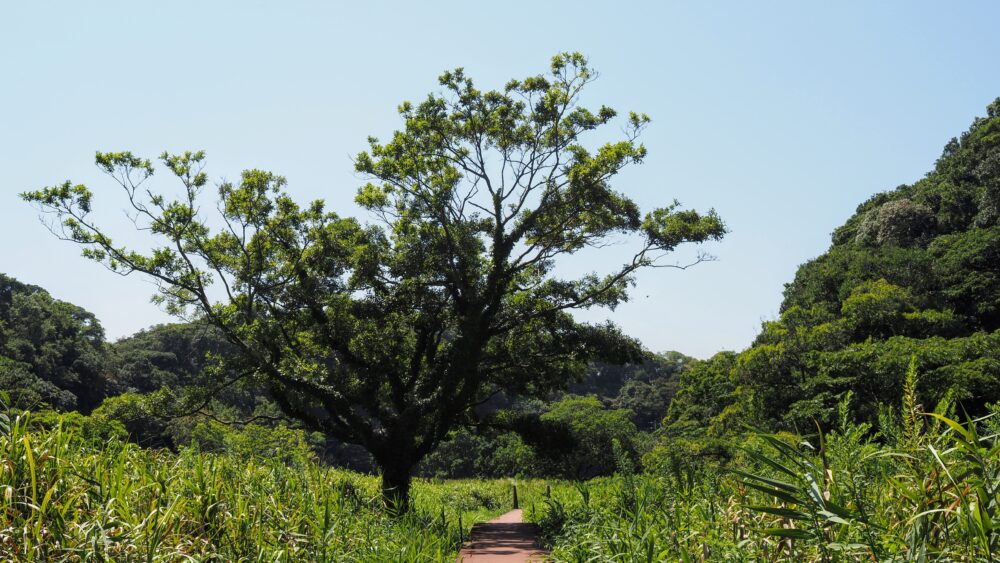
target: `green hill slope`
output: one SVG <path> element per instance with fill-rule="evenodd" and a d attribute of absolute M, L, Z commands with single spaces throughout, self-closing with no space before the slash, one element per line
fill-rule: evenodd
<path fill-rule="evenodd" d="M 971 412 L 980 412 L 987 402 L 1000 400 L 1000 132 L 1000 98 L 989 106 L 987 117 L 976 119 L 960 138 L 950 140 L 933 170 L 918 182 L 876 195 L 859 206 L 855 214 L 834 231 L 829 251 L 800 267 L 793 281 L 786 285 L 780 318 L 764 324 L 752 347 L 737 356 L 720 356 L 687 374 L 667 421 L 676 429 L 713 425 L 722 431 L 738 421 L 802 430 L 813 428 L 813 419 L 829 423 L 838 401 L 848 392 L 853 392 L 852 409 L 860 419 L 877 420 L 880 404 L 898 404 L 908 362 L 915 357 L 920 377 L 918 387 L 919 398 L 929 407 L 948 397 Z"/>
<path fill-rule="evenodd" d="M 106 392 L 106 348 L 103 329 L 93 314 L 75 305 L 55 299 L 42 288 L 22 283 L 0 273 L 0 389 L 9 392 L 15 405 L 27 407 L 45 405 L 64 410 L 79 410 L 86 413 L 99 405 Z"/>

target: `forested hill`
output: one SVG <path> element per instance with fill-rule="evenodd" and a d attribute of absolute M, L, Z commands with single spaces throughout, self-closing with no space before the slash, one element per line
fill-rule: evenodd
<path fill-rule="evenodd" d="M 793 281 L 786 285 L 779 320 L 765 323 L 752 346 L 740 354 L 723 354 L 688 373 L 668 421 L 676 433 L 708 425 L 721 432 L 741 422 L 806 431 L 817 421 L 832 423 L 837 403 L 852 391 L 850 410 L 857 417 L 875 422 L 880 416 L 880 404 L 898 405 L 909 361 L 915 359 L 920 399 L 928 409 L 947 398 L 973 413 L 981 411 L 985 403 L 1000 400 L 1000 176 L 1000 98 L 960 138 L 949 141 L 932 171 L 919 181 L 878 194 L 861 204 L 845 224 L 834 231 L 830 250 L 800 267 Z M 881 416 L 892 416 L 883 408 Z"/>
<path fill-rule="evenodd" d="M 78 410 L 88 413 L 99 404 L 107 392 L 105 369 L 107 361 L 103 329 L 93 314 L 75 305 L 55 299 L 42 288 L 20 282 L 0 273 L 0 390 L 7 390 L 18 405 L 46 404 L 61 410 Z"/>
<path fill-rule="evenodd" d="M 0 274 L 0 391 L 6 392 L 13 406 L 25 408 L 51 408 L 61 411 L 91 412 L 107 398 L 127 393 L 151 393 L 164 387 L 175 390 L 203 383 L 210 376 L 206 372 L 213 363 L 210 357 L 231 354 L 231 346 L 212 328 L 199 324 L 177 324 L 156 326 L 114 343 L 106 342 L 102 326 L 93 314 L 77 305 L 56 299 L 44 289 Z M 222 395 L 226 403 L 248 403 L 231 388 Z"/>

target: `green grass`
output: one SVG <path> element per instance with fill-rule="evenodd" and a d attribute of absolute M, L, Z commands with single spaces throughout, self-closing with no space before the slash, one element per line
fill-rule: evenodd
<path fill-rule="evenodd" d="M 453 561 L 472 524 L 510 510 L 512 481 L 416 481 L 413 490 L 414 513 L 395 518 L 382 508 L 377 478 L 309 463 L 296 466 L 185 450 L 178 454 L 148 450 L 112 440 L 96 447 L 60 426 L 47 430 L 31 426 L 28 413 L 12 417 L 0 417 L 0 560 L 36 561 Z M 518 481 L 521 503 L 539 503 L 546 485 L 539 481 Z"/>
<path fill-rule="evenodd" d="M 995 561 L 1000 559 L 1000 449 L 996 416 L 962 423 L 940 414 L 910 414 L 900 423 L 896 437 L 874 441 L 870 426 L 844 423 L 838 432 L 810 437 L 755 435 L 742 442 L 742 454 L 723 468 L 678 455 L 644 474 L 635 474 L 624 460 L 617 475 L 581 483 L 534 480 L 516 480 L 520 503 L 530 520 L 539 522 L 556 561 Z M 416 480 L 413 489 L 414 512 L 396 518 L 382 507 L 377 478 L 305 462 L 289 464 L 228 454 L 203 454 L 189 448 L 178 454 L 143 449 L 115 439 L 97 443 L 60 424 L 47 429 L 32 423 L 27 413 L 0 417 L 0 561 L 452 561 L 473 523 L 489 519 L 510 509 L 513 480 Z"/>
<path fill-rule="evenodd" d="M 555 560 L 583 562 L 726 561 L 948 561 L 987 562 L 1000 560 L 1000 444 L 995 417 L 960 423 L 939 414 L 921 415 L 918 428 L 911 422 L 899 446 L 870 441 L 868 427 L 847 425 L 845 430 L 805 441 L 791 436 L 758 435 L 745 442 L 744 455 L 724 468 L 712 468 L 680 459 L 662 471 L 632 476 L 629 472 L 573 486 L 561 485 L 536 520 L 543 526 Z"/>

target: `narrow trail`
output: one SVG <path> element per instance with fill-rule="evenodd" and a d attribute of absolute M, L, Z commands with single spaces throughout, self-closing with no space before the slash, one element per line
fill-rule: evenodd
<path fill-rule="evenodd" d="M 539 530 L 536 524 L 523 522 L 522 510 L 516 509 L 488 522 L 476 524 L 472 528 L 470 540 L 459 554 L 458 563 L 510 563 L 543 561 L 547 553 L 538 547 L 537 538 Z"/>

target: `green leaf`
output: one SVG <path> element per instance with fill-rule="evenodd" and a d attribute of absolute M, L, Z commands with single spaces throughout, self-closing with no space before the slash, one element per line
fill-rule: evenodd
<path fill-rule="evenodd" d="M 811 539 L 815 537 L 811 532 L 801 529 L 775 528 L 767 528 L 761 531 L 766 534 L 769 535 L 789 538 L 794 539 Z"/>

